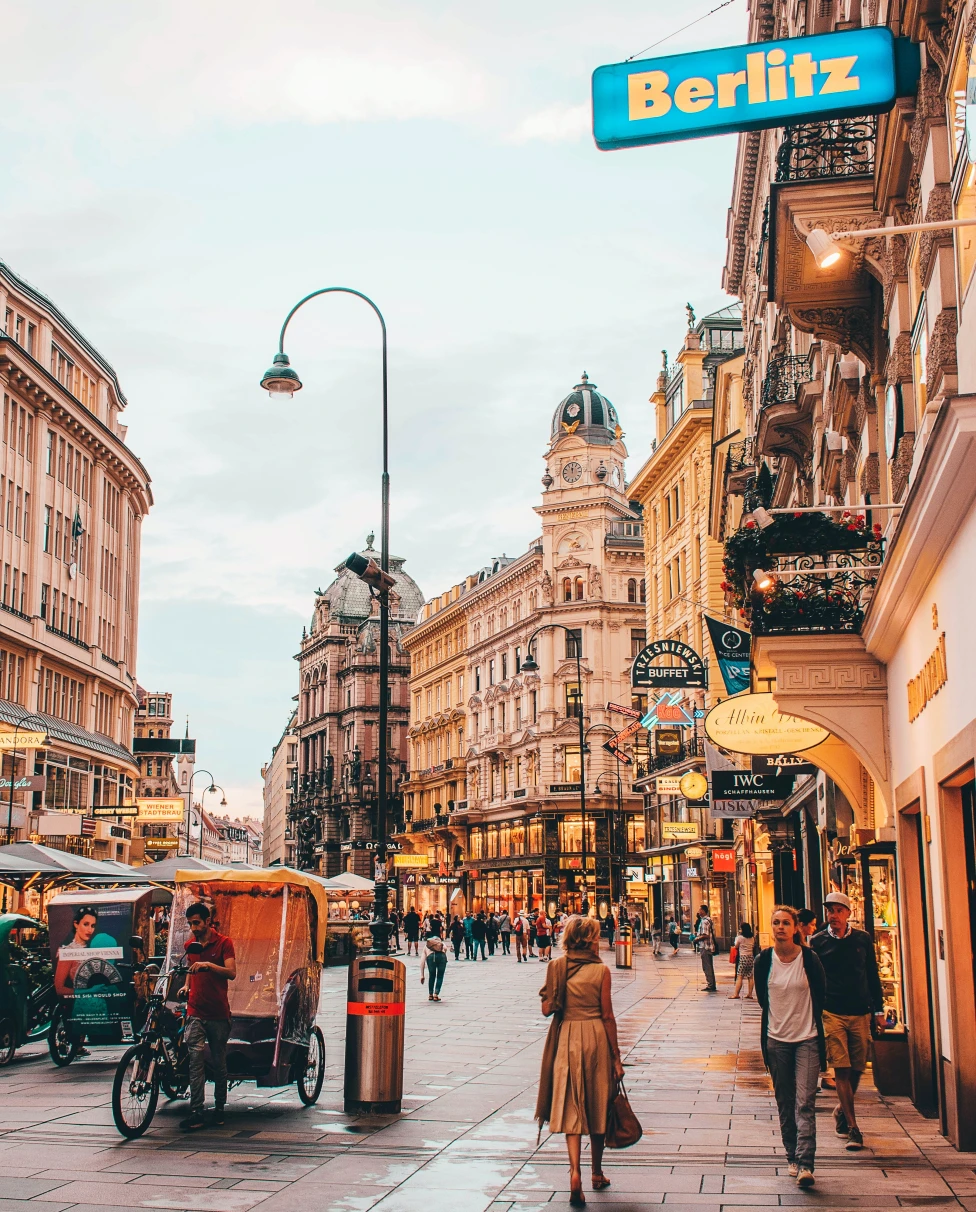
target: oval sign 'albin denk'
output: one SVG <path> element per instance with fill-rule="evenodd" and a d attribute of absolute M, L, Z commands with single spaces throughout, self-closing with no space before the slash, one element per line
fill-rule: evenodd
<path fill-rule="evenodd" d="M 827 729 L 801 718 L 779 712 L 772 694 L 768 692 L 745 694 L 731 697 L 713 707 L 704 718 L 705 733 L 713 743 L 731 752 L 759 755 L 770 754 L 791 754 L 811 748 L 825 741 L 830 735 Z"/>
<path fill-rule="evenodd" d="M 915 95 L 919 73 L 919 48 L 907 38 L 894 38 L 888 27 L 874 26 L 805 37 L 736 46 L 603 66 L 595 69 L 592 79 L 593 131 L 598 148 L 608 150 L 764 128 L 811 120 L 883 112 L 891 109 L 898 97 Z"/>

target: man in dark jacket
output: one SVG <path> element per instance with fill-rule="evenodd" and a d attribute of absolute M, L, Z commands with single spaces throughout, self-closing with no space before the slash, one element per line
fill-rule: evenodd
<path fill-rule="evenodd" d="M 486 925 L 485 916 L 483 912 L 479 912 L 477 916 L 473 921 L 471 930 L 473 945 L 473 960 L 477 961 L 479 949 L 480 949 L 482 961 L 486 961 L 485 946 L 487 932 Z"/>
<path fill-rule="evenodd" d="M 419 955 L 420 917 L 416 910 L 415 906 L 411 906 L 404 916 L 403 925 L 407 946 L 407 953 L 409 957 L 411 945 L 414 949 L 414 954 Z"/>
<path fill-rule="evenodd" d="M 872 1011 L 879 1031 L 884 1029 L 883 998 L 873 941 L 869 933 L 850 926 L 851 902 L 842 892 L 830 892 L 824 900 L 827 927 L 812 936 L 809 944 L 820 960 L 826 973 L 827 987 L 823 1019 L 828 1063 L 833 1069 L 839 1104 L 834 1113 L 836 1134 L 847 1139 L 846 1148 L 850 1151 L 863 1149 L 863 1138 L 856 1121 L 854 1097 L 870 1055 Z"/>

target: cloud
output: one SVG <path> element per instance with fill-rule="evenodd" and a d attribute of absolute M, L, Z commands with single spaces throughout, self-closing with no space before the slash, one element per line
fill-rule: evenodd
<path fill-rule="evenodd" d="M 515 143 L 524 143 L 532 141 L 559 142 L 576 141 L 590 132 L 590 108 L 588 104 L 574 105 L 557 104 L 550 106 L 523 119 L 509 137 L 509 141 Z"/>

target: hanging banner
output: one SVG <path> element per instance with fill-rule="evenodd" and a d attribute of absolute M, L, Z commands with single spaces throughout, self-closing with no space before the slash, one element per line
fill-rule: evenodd
<path fill-rule="evenodd" d="M 698 688 L 707 688 L 707 671 L 702 657 L 687 645 L 677 640 L 657 640 L 646 646 L 634 660 L 632 668 L 632 683 L 633 687 Z M 652 661 L 662 657 L 678 658 L 679 665 L 653 665 Z"/>
<path fill-rule="evenodd" d="M 776 754 L 795 753 L 811 748 L 827 739 L 830 734 L 827 729 L 804 719 L 779 712 L 771 693 L 765 692 L 734 696 L 713 707 L 705 717 L 704 725 L 707 736 L 717 745 L 732 752 L 747 754 Z"/>
<path fill-rule="evenodd" d="M 727 692 L 732 696 L 751 689 L 750 664 L 751 634 L 705 615 L 709 635 Z"/>
<path fill-rule="evenodd" d="M 890 110 L 899 96 L 915 96 L 920 70 L 920 51 L 908 38 L 895 38 L 886 26 L 869 26 L 810 36 L 734 46 L 600 66 L 592 74 L 593 136 L 599 149 L 611 150 L 853 115 L 866 115 Z"/>

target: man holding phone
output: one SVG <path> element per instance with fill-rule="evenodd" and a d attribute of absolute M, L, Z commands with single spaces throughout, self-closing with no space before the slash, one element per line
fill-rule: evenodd
<path fill-rule="evenodd" d="M 205 1065 L 205 1049 L 209 1043 L 211 1063 L 214 1071 L 215 1104 L 211 1122 L 216 1125 L 223 1125 L 227 1088 L 226 1053 L 231 1024 L 227 984 L 236 978 L 236 959 L 232 940 L 216 931 L 211 924 L 211 909 L 203 903 L 194 903 L 186 911 L 186 918 L 193 937 L 184 944 L 187 951 L 192 947 L 197 959 L 188 966 L 187 990 L 188 1000 L 185 1039 L 188 1051 L 191 1100 L 191 1113 L 180 1125 L 184 1131 L 194 1131 L 206 1126 L 204 1115 L 206 1074 Z"/>

